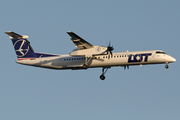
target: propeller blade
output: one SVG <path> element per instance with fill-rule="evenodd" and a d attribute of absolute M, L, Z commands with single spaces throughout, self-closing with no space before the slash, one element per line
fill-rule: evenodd
<path fill-rule="evenodd" d="M 113 55 L 111 51 L 110 50 L 111 57 Z"/>
<path fill-rule="evenodd" d="M 110 51 L 108 51 L 108 59 L 110 59 Z"/>
<path fill-rule="evenodd" d="M 109 43 L 107 47 L 107 51 L 106 49 L 108 55 L 108 59 L 111 59 L 109 58 L 113 56 L 112 51 L 114 50 L 113 45 L 111 48 L 111 41 L 109 41 Z"/>

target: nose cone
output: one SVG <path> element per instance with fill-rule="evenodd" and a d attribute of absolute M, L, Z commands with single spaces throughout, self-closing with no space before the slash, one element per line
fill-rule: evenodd
<path fill-rule="evenodd" d="M 176 59 L 172 57 L 172 62 L 176 62 Z"/>
<path fill-rule="evenodd" d="M 165 59 L 163 59 L 167 62 L 171 63 L 172 62 L 176 62 L 176 59 L 171 56 L 167 55 Z"/>

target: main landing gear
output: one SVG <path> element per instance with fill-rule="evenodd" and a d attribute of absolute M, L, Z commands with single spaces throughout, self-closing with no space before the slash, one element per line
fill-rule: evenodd
<path fill-rule="evenodd" d="M 91 63 L 92 57 L 85 57 L 85 63 L 82 67 L 84 68 L 82 69 L 87 69 L 89 65 L 90 61 Z"/>
<path fill-rule="evenodd" d="M 128 67 L 130 66 L 124 66 L 124 69 L 126 69 L 126 67 L 127 67 L 128 70 L 130 68 Z"/>
<path fill-rule="evenodd" d="M 100 75 L 100 79 L 103 80 L 105 79 L 104 73 L 105 74 L 109 68 L 105 68 L 103 67 L 102 71 L 102 75 Z"/>

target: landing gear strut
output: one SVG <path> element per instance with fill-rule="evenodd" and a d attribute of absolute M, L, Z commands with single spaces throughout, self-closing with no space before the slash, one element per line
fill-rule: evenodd
<path fill-rule="evenodd" d="M 82 67 L 85 69 L 87 69 L 92 58 L 93 57 L 85 57 L 85 63 Z"/>
<path fill-rule="evenodd" d="M 128 67 L 130 66 L 124 66 L 124 69 L 126 69 L 126 67 L 127 67 L 128 70 L 130 68 Z"/>
<path fill-rule="evenodd" d="M 105 68 L 103 67 L 102 71 L 102 75 L 100 75 L 100 79 L 103 80 L 105 79 L 104 73 L 105 74 L 109 68 Z"/>

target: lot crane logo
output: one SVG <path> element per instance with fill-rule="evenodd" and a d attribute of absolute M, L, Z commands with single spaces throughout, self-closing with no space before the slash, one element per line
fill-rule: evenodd
<path fill-rule="evenodd" d="M 21 39 L 19 40 L 14 43 L 14 47 L 17 55 L 18 57 L 22 57 L 26 55 L 28 53 L 29 49 L 29 47 L 24 39 Z"/>
<path fill-rule="evenodd" d="M 101 49 L 101 47 L 96 47 L 96 51 L 99 52 Z"/>

